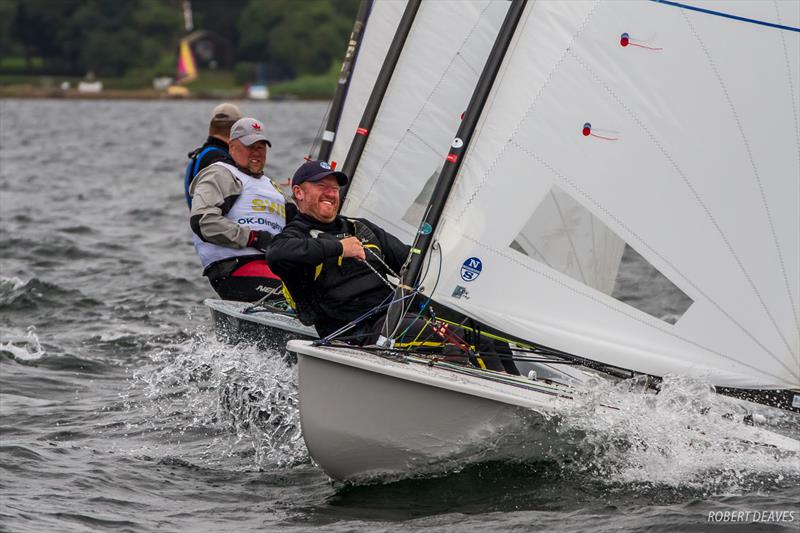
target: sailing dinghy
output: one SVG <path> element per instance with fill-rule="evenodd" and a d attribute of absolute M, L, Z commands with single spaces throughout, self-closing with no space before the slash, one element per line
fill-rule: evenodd
<path fill-rule="evenodd" d="M 217 299 L 207 299 L 203 302 L 210 310 L 216 334 L 223 340 L 235 344 L 241 342 L 262 344 L 266 347 L 278 347 L 282 349 L 288 340 L 295 338 L 315 339 L 319 337 L 313 327 L 303 325 L 291 310 L 284 309 L 270 305 Z"/>
<path fill-rule="evenodd" d="M 380 2 L 375 4 L 370 0 L 362 0 L 356 18 L 334 98 L 320 144 L 318 158 L 343 161 L 353 136 L 336 135 L 337 131 L 354 131 L 368 99 L 403 11 L 403 2 Z M 280 309 L 273 305 L 256 305 L 246 302 L 229 301 L 218 299 L 206 299 L 204 303 L 211 313 L 217 335 L 229 342 L 255 342 L 268 347 L 284 346 L 290 338 L 317 338 L 317 334 L 313 327 L 303 325 L 296 317 L 294 312 L 286 306 Z"/>
<path fill-rule="evenodd" d="M 330 342 L 291 341 L 287 348 L 298 355 L 302 432 L 313 459 L 335 479 L 356 481 L 382 476 L 409 476 L 492 456 L 473 457 L 476 444 L 503 457 L 503 441 L 524 431 L 528 447 L 546 450 L 559 445 L 541 422 L 567 413 L 575 385 L 591 378 L 591 370 L 579 368 L 543 380 L 535 370 L 562 369 L 560 362 L 590 361 L 653 376 L 682 375 L 728 389 L 776 391 L 787 409 L 800 408 L 800 98 L 800 5 L 794 2 L 610 1 L 569 2 L 512 0 L 449 150 L 443 150 L 435 184 L 406 204 L 408 215 L 416 199 L 425 198 L 410 265 L 404 273 L 398 301 L 407 312 L 433 301 L 494 328 L 551 359 L 536 361 L 529 379 L 456 365 L 448 361 L 380 347 L 357 349 Z M 735 426 L 736 440 L 793 454 L 800 453 L 799 441 L 757 427 Z M 626 284 L 626 264 L 637 264 L 636 298 L 625 298 L 618 289 Z M 373 188 L 398 192 L 402 185 L 387 179 Z M 422 37 L 413 14 L 408 46 Z M 370 152 L 373 132 L 362 132 L 364 154 Z M 443 3 L 416 1 L 420 13 Z M 382 105 L 378 117 L 400 112 Z M 347 202 L 364 201 L 351 189 Z M 664 302 L 664 293 L 680 295 Z"/>

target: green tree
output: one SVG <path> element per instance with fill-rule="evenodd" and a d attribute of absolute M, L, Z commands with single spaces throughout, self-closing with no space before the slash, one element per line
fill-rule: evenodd
<path fill-rule="evenodd" d="M 267 63 L 275 70 L 292 72 L 298 74 L 321 74 L 327 72 L 333 61 L 342 59 L 358 5 L 358 0 L 273 0 L 267 3 L 260 0 L 250 0 L 240 15 L 239 59 Z"/>
<path fill-rule="evenodd" d="M 0 57 L 6 57 L 12 54 L 17 44 L 11 35 L 11 25 L 17 9 L 17 0 L 0 0 Z"/>
<path fill-rule="evenodd" d="M 58 59 L 61 52 L 61 44 L 58 35 L 60 26 L 80 4 L 80 0 L 24 0 L 16 3 L 16 8 L 11 22 L 10 35 L 22 48 L 29 70 L 33 57 L 42 57 L 46 62 Z"/>
<path fill-rule="evenodd" d="M 183 19 L 181 11 L 177 9 L 174 4 L 168 4 L 161 0 L 139 0 L 139 5 L 133 16 L 135 28 L 139 37 L 138 49 L 140 53 L 134 66 L 147 72 L 149 76 L 174 74 L 175 53 L 180 35 L 183 33 Z"/>

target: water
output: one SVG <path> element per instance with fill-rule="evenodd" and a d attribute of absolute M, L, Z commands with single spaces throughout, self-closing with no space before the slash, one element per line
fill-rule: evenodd
<path fill-rule="evenodd" d="M 279 357 L 248 346 L 230 347 L 215 340 L 202 299 L 212 296 L 192 250 L 181 181 L 186 153 L 203 140 L 208 113 L 216 102 L 1 101 L 0 109 L 0 529 L 12 531 L 343 530 L 354 531 L 423 530 L 706 530 L 717 526 L 707 521 L 709 513 L 751 512 L 749 520 L 726 524 L 725 531 L 799 529 L 800 466 L 795 458 L 735 447 L 725 440 L 741 426 L 742 415 L 702 383 L 672 378 L 660 396 L 646 395 L 630 385 L 599 384 L 584 391 L 568 423 L 552 421 L 554 432 L 576 445 L 572 456 L 539 461 L 489 463 L 469 466 L 445 476 L 358 487 L 335 486 L 310 460 L 301 438 L 293 369 L 282 364 Z M 321 103 L 243 104 L 243 111 L 265 120 L 273 144 L 267 173 L 283 181 L 306 153 L 326 106 Z M 788 435 L 800 435 L 799 419 L 764 409 L 758 422 Z M 617 417 L 597 417 L 596 404 L 611 397 L 626 407 Z"/>

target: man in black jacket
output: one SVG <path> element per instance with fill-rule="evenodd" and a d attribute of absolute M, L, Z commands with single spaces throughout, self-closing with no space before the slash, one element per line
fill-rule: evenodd
<path fill-rule="evenodd" d="M 231 103 L 224 103 L 219 105 L 212 111 L 207 138 L 204 144 L 187 154 L 190 160 L 185 171 L 184 182 L 184 190 L 187 203 L 191 210 L 192 199 L 189 190 L 191 184 L 195 177 L 205 168 L 218 161 L 231 161 L 228 144 L 230 131 L 233 124 L 244 116 L 236 105 Z"/>
<path fill-rule="evenodd" d="M 299 213 L 272 241 L 267 252 L 267 260 L 273 270 L 282 280 L 294 301 L 300 320 L 307 325 L 313 324 L 320 336 L 326 336 L 375 308 L 390 302 L 393 291 L 385 278 L 387 274 L 399 272 L 408 255 L 410 247 L 369 221 L 362 219 L 350 219 L 338 214 L 340 188 L 348 183 L 347 175 L 332 169 L 325 161 L 308 161 L 299 168 L 292 178 L 292 191 Z M 349 335 L 367 334 L 375 323 L 376 315 L 358 325 Z"/>
<path fill-rule="evenodd" d="M 292 192 L 299 212 L 271 242 L 267 250 L 267 261 L 289 291 L 299 318 L 306 325 L 314 325 L 319 335 L 325 337 L 376 309 L 391 302 L 394 291 L 386 276 L 399 273 L 410 252 L 410 247 L 368 220 L 347 218 L 338 214 L 341 188 L 348 183 L 347 175 L 333 170 L 325 161 L 308 161 L 297 170 L 292 179 Z M 469 339 L 464 329 L 456 325 L 446 325 L 407 314 L 398 329 L 418 342 L 401 342 L 401 346 L 426 346 L 463 355 L 467 352 L 474 364 L 495 370 L 518 374 L 511 358 L 476 358 L 469 345 L 476 345 L 483 351 L 511 355 L 508 345 L 480 337 Z M 359 344 L 375 343 L 378 339 L 386 316 L 386 308 L 370 315 L 344 334 L 350 341 Z"/>

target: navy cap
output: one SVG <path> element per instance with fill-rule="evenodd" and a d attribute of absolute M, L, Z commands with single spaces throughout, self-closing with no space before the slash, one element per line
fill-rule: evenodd
<path fill-rule="evenodd" d="M 294 186 L 306 182 L 316 182 L 328 176 L 332 176 L 336 177 L 337 181 L 340 186 L 345 186 L 348 182 L 348 178 L 344 173 L 333 170 L 327 162 L 319 160 L 311 160 L 306 162 L 297 169 L 292 179 L 291 185 Z"/>

